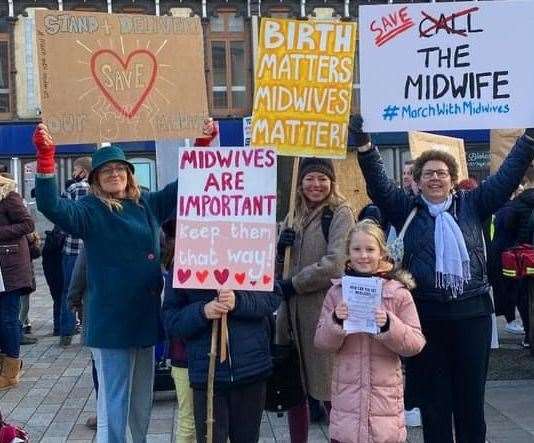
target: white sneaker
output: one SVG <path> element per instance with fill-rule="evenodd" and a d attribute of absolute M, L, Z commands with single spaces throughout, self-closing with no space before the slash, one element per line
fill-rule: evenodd
<path fill-rule="evenodd" d="M 421 416 L 419 408 L 414 408 L 410 410 L 405 410 L 405 422 L 407 427 L 420 427 L 422 424 Z"/>
<path fill-rule="evenodd" d="M 525 334 L 525 332 L 523 326 L 517 321 L 519 320 L 514 320 L 511 322 L 507 323 L 505 327 L 504 328 L 505 331 L 511 334 L 517 335 L 521 335 Z"/>

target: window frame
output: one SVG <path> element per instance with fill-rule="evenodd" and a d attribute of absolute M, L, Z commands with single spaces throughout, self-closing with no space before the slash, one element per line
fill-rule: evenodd
<path fill-rule="evenodd" d="M 204 34 L 207 90 L 208 94 L 208 102 L 210 110 L 210 115 L 217 118 L 240 117 L 250 115 L 252 103 L 252 68 L 250 34 L 250 28 L 249 21 L 240 12 L 237 8 L 225 7 L 214 10 L 210 18 L 223 15 L 224 31 L 210 31 L 210 19 L 205 20 Z M 212 42 L 224 42 L 225 51 L 227 106 L 224 108 L 214 108 L 213 85 L 213 69 Z M 232 42 L 243 42 L 245 77 L 245 107 L 237 107 L 233 106 L 232 88 L 231 47 Z M 236 32 L 227 30 L 230 15 L 244 18 L 244 28 L 243 32 Z"/>
<path fill-rule="evenodd" d="M 8 89 L 0 89 L 0 93 L 4 94 L 8 94 L 9 112 L 0 112 L 0 120 L 5 120 L 13 118 L 14 112 L 13 107 L 14 103 L 13 96 L 14 92 L 13 87 L 12 68 L 11 51 L 12 53 L 11 44 L 11 36 L 7 33 L 0 33 L 0 42 L 6 42 L 7 50 L 7 73 Z"/>

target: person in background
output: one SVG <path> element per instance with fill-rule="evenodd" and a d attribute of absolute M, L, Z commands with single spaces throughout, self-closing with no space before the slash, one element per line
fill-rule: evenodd
<path fill-rule="evenodd" d="M 65 347 L 70 346 L 76 327 L 76 316 L 69 308 L 67 302 L 68 290 L 73 269 L 79 252 L 83 246 L 83 242 L 81 238 L 68 234 L 65 239 L 62 255 L 63 285 L 60 313 L 60 338 L 59 345 Z M 78 201 L 89 193 L 90 186 L 88 180 L 91 170 L 91 157 L 80 157 L 75 160 L 73 164 L 73 168 L 72 179 L 75 181 L 66 189 L 65 194 L 67 198 L 73 201 Z"/>
<path fill-rule="evenodd" d="M 83 346 L 85 342 L 84 337 L 85 330 L 83 322 L 85 308 L 87 305 L 87 261 L 84 247 L 82 246 L 77 257 L 73 270 L 69 285 L 67 299 L 67 304 L 70 310 L 77 313 L 81 321 L 81 337 L 80 344 Z M 98 393 L 99 389 L 98 378 L 95 363 L 93 358 L 91 358 L 92 368 L 92 378 L 97 400 L 98 402 Z M 90 429 L 97 430 L 97 416 L 95 415 L 87 418 L 85 425 Z"/>
<path fill-rule="evenodd" d="M 502 214 L 496 213 L 503 217 L 504 229 L 511 234 L 513 241 L 512 246 L 523 244 L 533 244 L 533 240 L 531 230 L 533 221 L 532 217 L 534 213 L 534 187 L 528 182 L 522 192 L 505 205 L 506 210 Z M 517 304 L 523 325 L 524 338 L 521 345 L 525 348 L 530 348 L 529 332 L 530 324 L 529 314 L 528 283 L 527 279 L 516 280 L 506 279 L 506 288 L 507 294 L 515 292 L 516 296 Z"/>
<path fill-rule="evenodd" d="M 403 173 L 402 186 L 407 195 L 417 195 L 418 191 L 417 185 L 413 178 L 413 170 L 414 160 L 406 160 L 403 166 Z"/>
<path fill-rule="evenodd" d="M 421 351 L 425 343 L 414 302 L 409 291 L 415 286 L 409 273 L 400 269 L 395 269 L 389 260 L 384 233 L 376 223 L 370 220 L 359 221 L 350 232 L 347 243 L 348 259 L 345 270 L 345 277 L 380 277 L 383 281 L 380 306 L 376 309 L 375 318 L 379 331 L 376 335 L 363 333 L 347 333 L 343 327 L 343 321 L 349 317 L 350 309 L 343 300 L 341 280 L 334 280 L 324 302 L 315 337 L 315 345 L 319 348 L 335 354 L 336 375 L 332 381 L 332 409 L 330 417 L 330 434 L 331 442 L 355 443 L 364 441 L 398 443 L 405 442 L 407 434 L 403 421 L 403 384 L 400 376 L 401 368 L 400 356 L 413 356 Z"/>
<path fill-rule="evenodd" d="M 168 357 L 171 361 L 171 373 L 175 386 L 178 410 L 176 417 L 175 427 L 176 431 L 176 443 L 195 443 L 196 439 L 194 414 L 193 395 L 193 391 L 189 383 L 188 368 L 188 362 L 185 341 L 174 337 L 169 337 L 169 350 Z M 162 230 L 164 239 L 162 247 L 162 266 L 164 270 L 165 285 L 164 287 L 165 299 L 171 297 L 174 290 L 172 286 L 172 274 L 175 243 L 176 220 L 174 217 L 163 223 Z"/>
<path fill-rule="evenodd" d="M 277 266 L 282 267 L 286 248 L 291 247 L 291 258 L 288 278 L 279 280 L 285 300 L 278 311 L 276 323 L 278 344 L 288 342 L 288 320 L 290 320 L 301 363 L 301 380 L 305 393 L 317 400 L 324 402 L 328 414 L 330 409 L 330 383 L 332 378 L 333 358 L 331 354 L 318 351 L 313 344 L 315 331 L 326 292 L 331 287 L 331 279 L 342 275 L 345 258 L 345 246 L 347 234 L 354 224 L 354 216 L 344 197 L 338 192 L 334 167 L 331 160 L 319 158 L 303 158 L 299 168 L 294 230 L 287 226 L 287 220 L 283 223 L 277 246 Z M 309 413 L 307 401 L 287 411 L 291 443 L 304 443 L 308 441 Z M 325 216 L 331 217 L 328 232 L 323 231 Z M 288 319 L 288 305 L 291 315 Z"/>
<path fill-rule="evenodd" d="M 31 332 L 31 323 L 29 318 L 30 302 L 30 293 L 21 296 L 21 307 L 19 316 L 19 320 L 22 326 L 21 345 L 35 344 L 38 340 L 36 337 L 30 336 Z M 36 288 L 35 271 L 33 261 L 41 257 L 41 241 L 38 233 L 35 231 L 26 236 L 30 253 L 32 280 L 32 288 L 31 292 L 35 292 Z"/>
<path fill-rule="evenodd" d="M 19 320 L 20 308 L 20 297 L 32 291 L 32 277 L 30 251 L 26 236 L 32 233 L 35 229 L 34 222 L 23 202 L 21 197 L 15 190 L 17 185 L 13 180 L 0 176 L 0 270 L 2 279 L 0 297 L 0 390 L 11 388 L 19 383 L 22 365 L 20 357 L 20 343 L 22 328 Z"/>

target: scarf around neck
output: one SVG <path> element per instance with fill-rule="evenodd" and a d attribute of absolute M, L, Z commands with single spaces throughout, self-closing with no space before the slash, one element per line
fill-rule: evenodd
<path fill-rule="evenodd" d="M 436 261 L 435 266 L 436 271 L 435 280 L 436 288 L 450 289 L 454 298 L 463 293 L 463 285 L 470 280 L 470 261 L 464 237 L 457 223 L 450 213 L 447 212 L 452 203 L 452 194 L 443 202 L 438 204 L 434 204 L 430 202 L 421 195 L 429 210 L 431 216 L 435 218 L 435 228 L 434 237 Z"/>

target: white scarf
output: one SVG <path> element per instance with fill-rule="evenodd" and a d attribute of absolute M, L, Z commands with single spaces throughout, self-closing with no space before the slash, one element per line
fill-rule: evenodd
<path fill-rule="evenodd" d="M 444 202 L 437 204 L 433 204 L 421 196 L 428 208 L 431 216 L 435 218 L 435 230 L 434 235 L 436 262 L 435 264 L 436 274 L 436 288 L 451 289 L 454 298 L 463 293 L 463 285 L 470 280 L 470 261 L 465 241 L 462 233 L 454 218 L 447 211 L 450 207 L 452 203 L 452 196 L 450 195 Z"/>

